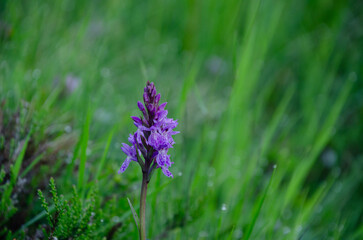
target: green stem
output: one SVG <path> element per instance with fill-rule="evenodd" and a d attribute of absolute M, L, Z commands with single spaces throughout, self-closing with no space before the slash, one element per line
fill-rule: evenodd
<path fill-rule="evenodd" d="M 146 171 L 144 174 L 143 172 L 143 177 L 141 189 L 140 204 L 140 230 L 139 234 L 140 236 L 140 240 L 146 240 L 146 230 L 145 221 L 146 203 L 147 188 L 148 180 L 148 175 Z"/>

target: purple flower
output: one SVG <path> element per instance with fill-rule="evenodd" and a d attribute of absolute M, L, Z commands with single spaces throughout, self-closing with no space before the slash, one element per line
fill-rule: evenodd
<path fill-rule="evenodd" d="M 168 111 L 165 110 L 166 102 L 159 105 L 160 98 L 160 94 L 157 94 L 154 83 L 148 81 L 144 90 L 143 96 L 144 104 L 138 101 L 137 105 L 142 113 L 141 117 L 133 116 L 132 117 L 134 124 L 137 128 L 136 132 L 128 137 L 130 145 L 123 143 L 122 150 L 127 156 L 119 171 L 120 174 L 125 171 L 131 161 L 135 161 L 139 163 L 142 169 L 143 173 L 148 174 L 149 179 L 153 171 L 157 168 L 161 168 L 162 172 L 168 177 L 173 177 L 172 173 L 169 171 L 169 167 L 174 163 L 170 161 L 170 155 L 168 155 L 168 149 L 173 147 L 174 143 L 172 136 L 179 133 L 178 131 L 173 131 L 173 129 L 177 127 L 178 123 L 177 121 L 167 117 Z M 140 158 L 143 157 L 144 161 Z"/>

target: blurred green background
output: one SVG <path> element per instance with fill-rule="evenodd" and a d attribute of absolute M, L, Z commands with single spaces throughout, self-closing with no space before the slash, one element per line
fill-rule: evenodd
<path fill-rule="evenodd" d="M 150 182 L 147 200 L 148 239 L 363 239 L 363 95 L 362 68 L 363 4 L 360 0 L 339 1 L 205 0 L 170 1 L 62 0 L 52 1 L 0 0 L 0 192 L 1 196 L 0 239 L 44 239 L 51 231 L 60 239 L 89 239 L 137 239 L 138 234 L 127 199 L 128 196 L 137 212 L 141 179 L 140 167 L 133 163 L 125 173 L 118 175 L 117 171 L 125 158 L 119 146 L 135 128 L 129 116 L 140 114 L 135 103 L 142 98 L 143 88 L 147 80 L 154 81 L 163 101 L 168 101 L 169 116 L 179 120 L 175 146 L 170 152 L 175 163 L 171 169 L 175 178 L 168 179 L 158 171 Z M 96 227 L 88 229 L 89 235 L 81 237 L 70 232 L 59 235 L 48 222 L 36 189 L 42 189 L 50 206 L 50 212 L 58 211 L 51 199 L 48 185 L 50 177 L 54 178 L 59 194 L 68 199 L 72 194 L 72 185 L 76 186 L 81 204 L 88 205 L 91 189 L 97 189 L 94 211 L 85 223 Z"/>

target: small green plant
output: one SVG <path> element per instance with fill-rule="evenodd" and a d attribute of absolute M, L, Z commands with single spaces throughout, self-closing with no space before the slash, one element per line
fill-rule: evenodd
<path fill-rule="evenodd" d="M 48 226 L 43 231 L 45 236 L 49 239 L 54 239 L 55 237 L 58 239 L 91 239 L 96 237 L 96 231 L 99 227 L 100 222 L 101 224 L 100 217 L 102 214 L 98 207 L 97 193 L 96 188 L 92 188 L 84 202 L 82 200 L 78 194 L 75 186 L 73 186 L 73 192 L 70 200 L 66 200 L 63 195 L 58 195 L 55 183 L 53 177 L 50 180 L 50 191 L 52 198 L 52 205 L 49 205 L 42 191 L 38 189 L 38 195 L 39 197 L 48 220 Z"/>

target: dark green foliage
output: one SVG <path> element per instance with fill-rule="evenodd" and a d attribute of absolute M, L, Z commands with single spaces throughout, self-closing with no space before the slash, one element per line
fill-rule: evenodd
<path fill-rule="evenodd" d="M 38 195 L 46 214 L 48 221 L 48 225 L 46 228 L 46 237 L 52 240 L 55 236 L 58 239 L 93 239 L 97 236 L 96 233 L 101 224 L 101 220 L 102 212 L 97 204 L 98 200 L 97 193 L 95 186 L 90 192 L 88 197 L 83 202 L 78 194 L 75 186 L 73 186 L 73 193 L 70 199 L 66 200 L 63 195 L 59 196 L 53 178 L 51 178 L 49 186 L 50 186 L 50 191 L 52 198 L 52 212 L 41 190 L 38 190 Z"/>
<path fill-rule="evenodd" d="M 19 228 L 29 220 L 29 217 L 34 215 L 38 208 L 33 208 L 36 189 L 45 185 L 44 179 L 50 172 L 39 175 L 42 163 L 55 161 L 57 157 L 67 153 L 67 149 L 72 142 L 74 137 L 64 135 L 59 138 L 54 133 L 44 132 L 48 138 L 46 142 L 39 133 L 40 122 L 35 123 L 36 118 L 33 118 L 36 114 L 29 109 L 28 103 L 25 103 L 15 111 L 4 101 L 2 101 L 0 112 L 0 214 L 0 238 L 8 236 L 9 239 L 16 231 L 20 237 Z M 57 169 L 54 164 L 53 169 Z"/>

